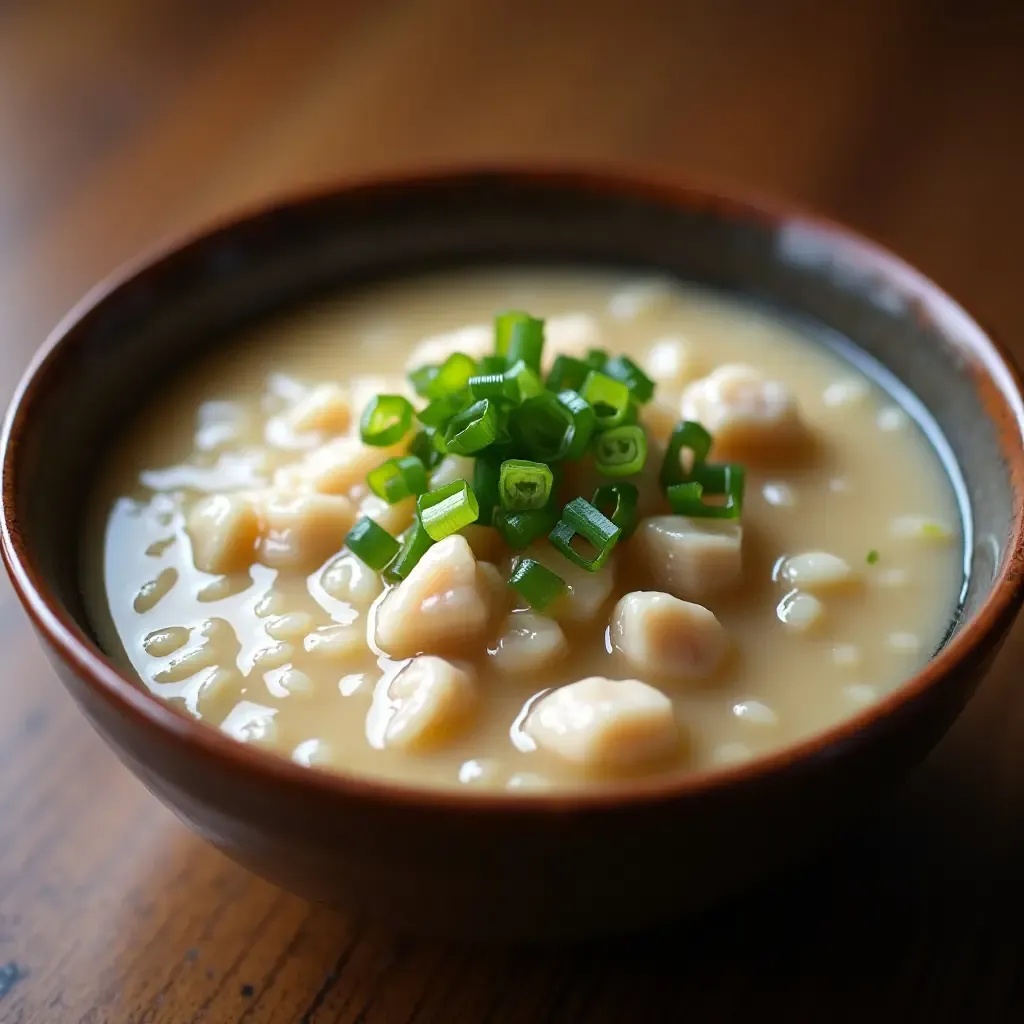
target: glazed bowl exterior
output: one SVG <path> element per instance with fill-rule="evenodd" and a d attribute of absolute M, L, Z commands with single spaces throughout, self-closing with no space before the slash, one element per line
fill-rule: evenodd
<path fill-rule="evenodd" d="M 804 216 L 661 181 L 567 170 L 490 169 L 357 183 L 273 205 L 214 227 L 135 266 L 85 299 L 54 332 L 27 373 L 9 412 L 3 441 L 3 556 L 17 591 L 66 689 L 120 760 L 187 824 L 239 863 L 298 894 L 418 932 L 511 939 L 560 939 L 646 927 L 735 893 L 758 876 L 813 849 L 920 760 L 948 729 L 989 666 L 1021 603 L 1023 463 L 1021 386 L 1012 364 L 974 320 L 938 288 L 900 260 L 844 229 Z M 751 297 L 851 339 L 910 388 L 930 410 L 958 459 L 971 497 L 973 557 L 962 613 L 943 647 L 920 673 L 882 701 L 828 731 L 749 765 L 607 791 L 498 795 L 422 790 L 308 768 L 243 744 L 164 705 L 104 655 L 91 632 L 79 588 L 80 517 L 102 451 L 171 370 L 253 320 L 328 289 L 428 268 L 531 262 L 611 265 L 663 272 Z"/>

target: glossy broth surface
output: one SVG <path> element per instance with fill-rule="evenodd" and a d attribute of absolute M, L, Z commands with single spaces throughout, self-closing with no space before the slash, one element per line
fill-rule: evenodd
<path fill-rule="evenodd" d="M 686 772 L 756 757 L 840 721 L 897 687 L 930 657 L 951 625 L 963 581 L 963 530 L 951 479 L 919 424 L 879 385 L 795 326 L 744 303 L 681 284 L 592 271 L 502 270 L 448 273 L 367 287 L 266 322 L 193 366 L 181 366 L 121 440 L 97 489 L 84 544 L 84 590 L 100 641 L 158 697 L 244 742 L 259 744 L 306 765 L 423 785 L 504 789 L 586 786 L 653 774 Z M 741 577 L 729 590 L 689 597 L 712 612 L 727 634 L 729 651 L 713 671 L 698 679 L 645 674 L 616 648 L 611 625 L 623 594 L 662 590 L 636 535 L 615 550 L 590 613 L 558 618 L 562 639 L 550 658 L 539 652 L 546 635 L 529 635 L 526 667 L 496 658 L 500 638 L 527 606 L 496 577 L 508 578 L 514 556 L 491 531 L 466 532 L 479 561 L 490 563 L 487 627 L 471 642 L 438 653 L 457 665 L 469 697 L 448 722 L 443 715 L 412 746 L 389 742 L 389 727 L 399 710 L 393 685 L 408 658 L 389 657 L 376 641 L 375 620 L 386 598 L 375 576 L 352 590 L 359 566 L 341 549 L 348 522 L 367 512 L 397 535 L 412 518 L 411 502 L 389 508 L 365 489 L 365 460 L 395 454 L 346 442 L 362 470 L 328 486 L 347 500 L 328 509 L 333 540 L 300 551 L 301 522 L 267 535 L 268 512 L 255 513 L 262 538 L 247 565 L 222 574 L 197 569 L 193 512 L 210 495 L 240 496 L 258 510 L 319 487 L 306 468 L 340 437 L 358 438 L 358 413 L 376 393 L 410 393 L 404 375 L 414 350 L 429 357 L 458 348 L 479 356 L 495 312 L 513 307 L 548 319 L 548 349 L 582 355 L 591 346 L 629 355 L 658 381 L 654 402 L 642 414 L 651 434 L 651 460 L 659 460 L 685 390 L 723 366 L 741 364 L 784 386 L 796 405 L 807 444 L 794 457 L 786 448 L 734 458 L 746 466 Z M 642 680 L 668 697 L 677 739 L 657 757 L 635 761 L 574 760 L 535 740 L 526 723 L 539 700 L 554 689 L 591 676 Z M 785 560 L 810 552 L 832 555 L 846 567 L 841 579 L 804 585 Z M 589 499 L 595 477 L 582 472 L 567 480 Z M 668 512 L 657 489 L 641 501 L 645 511 Z M 453 479 L 461 467 L 454 462 L 438 471 Z"/>

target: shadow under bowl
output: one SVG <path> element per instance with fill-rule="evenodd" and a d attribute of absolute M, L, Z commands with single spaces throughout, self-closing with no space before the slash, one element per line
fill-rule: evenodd
<path fill-rule="evenodd" d="M 268 207 L 216 227 L 141 263 L 85 299 L 57 329 L 28 371 L 8 415 L 4 436 L 2 548 L 8 571 L 59 676 L 94 727 L 126 765 L 191 827 L 237 861 L 294 892 L 339 907 L 368 912 L 399 929 L 447 935 L 548 940 L 612 933 L 649 926 L 735 892 L 760 874 L 806 854 L 923 757 L 954 721 L 993 658 L 1021 603 L 1023 463 L 1021 390 L 1015 369 L 979 325 L 937 287 L 898 259 L 843 229 L 803 216 L 662 182 L 573 170 L 471 170 L 356 184 Z M 851 339 L 921 399 L 947 438 L 970 496 L 972 562 L 959 623 L 930 663 L 895 693 L 836 727 L 749 765 L 608 791 L 495 795 L 431 791 L 314 770 L 237 742 L 161 703 L 106 658 L 90 631 L 79 587 L 80 516 L 102 452 L 167 373 L 247 323 L 318 292 L 376 278 L 446 266 L 529 262 L 615 265 L 656 270 L 758 299 Z"/>

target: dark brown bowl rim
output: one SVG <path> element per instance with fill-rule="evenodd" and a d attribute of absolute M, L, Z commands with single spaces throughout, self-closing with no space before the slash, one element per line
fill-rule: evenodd
<path fill-rule="evenodd" d="M 445 166 L 420 173 L 355 178 L 261 202 L 204 224 L 126 264 L 86 294 L 53 330 L 22 376 L 5 419 L 2 438 L 2 517 L 0 521 L 0 552 L 19 598 L 35 626 L 63 662 L 121 714 L 168 733 L 172 738 L 220 760 L 224 768 L 266 777 L 268 781 L 318 791 L 323 797 L 416 806 L 430 810 L 501 814 L 603 810 L 641 803 L 678 801 L 789 772 L 856 742 L 949 676 L 972 654 L 994 648 L 1024 601 L 1024 404 L 1020 375 L 1010 354 L 941 288 L 892 252 L 835 222 L 790 204 L 695 186 L 647 169 L 502 164 Z M 679 208 L 708 209 L 732 218 L 816 231 L 830 249 L 850 251 L 879 278 L 893 281 L 925 300 L 930 316 L 957 320 L 966 332 L 983 404 L 995 424 L 1011 480 L 1014 507 L 1008 551 L 980 608 L 936 656 L 892 693 L 835 726 L 749 762 L 682 775 L 568 791 L 485 792 L 413 786 L 297 764 L 281 755 L 236 741 L 212 726 L 181 714 L 144 689 L 102 655 L 46 585 L 26 544 L 17 513 L 18 449 L 21 437 L 32 429 L 31 410 L 64 351 L 76 345 L 83 322 L 101 306 L 115 301 L 120 287 L 185 250 L 199 248 L 249 225 L 298 208 L 343 197 L 367 199 L 484 183 L 508 186 L 544 185 L 656 202 Z"/>

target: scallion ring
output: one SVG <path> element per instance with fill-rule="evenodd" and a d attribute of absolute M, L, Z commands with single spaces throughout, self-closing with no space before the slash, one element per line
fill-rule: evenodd
<path fill-rule="evenodd" d="M 425 529 L 417 515 L 411 525 L 402 536 L 401 547 L 397 556 L 384 572 L 384 577 L 390 582 L 399 582 L 407 577 L 434 542 Z"/>
<path fill-rule="evenodd" d="M 499 432 L 498 410 L 496 404 L 488 399 L 482 399 L 474 403 L 451 418 L 445 429 L 444 438 L 447 451 L 453 454 L 467 456 L 482 450 L 495 441 Z"/>
<path fill-rule="evenodd" d="M 557 392 L 568 390 L 578 391 L 592 368 L 586 362 L 567 355 L 560 355 L 555 358 L 554 362 L 545 382 L 546 389 Z"/>
<path fill-rule="evenodd" d="M 663 489 L 688 479 L 693 468 L 705 462 L 712 446 L 712 437 L 702 425 L 694 421 L 682 421 L 674 428 L 665 454 L 660 473 L 660 482 Z M 689 451 L 692 460 L 690 467 L 684 467 L 682 460 L 683 451 Z"/>
<path fill-rule="evenodd" d="M 356 557 L 374 571 L 381 572 L 391 562 L 399 552 L 399 543 L 371 518 L 364 516 L 356 522 L 345 538 L 345 544 Z"/>
<path fill-rule="evenodd" d="M 645 463 L 647 455 L 647 437 L 643 428 L 637 425 L 627 425 L 609 430 L 599 434 L 595 437 L 592 447 L 596 469 L 606 476 L 629 476 L 641 471 Z"/>
<path fill-rule="evenodd" d="M 507 511 L 523 511 L 539 509 L 547 506 L 553 485 L 553 474 L 551 468 L 544 463 L 514 459 L 509 459 L 501 463 L 499 475 L 499 492 L 501 507 Z"/>
<path fill-rule="evenodd" d="M 518 512 L 495 510 L 493 524 L 504 541 L 512 550 L 519 551 L 524 550 L 534 541 L 550 532 L 557 521 L 557 513 L 549 508 Z"/>
<path fill-rule="evenodd" d="M 496 319 L 496 352 L 505 355 L 507 366 L 511 367 L 518 361 L 522 361 L 539 374 L 544 343 L 544 321 L 520 312 L 511 312 L 499 315 Z"/>
<path fill-rule="evenodd" d="M 633 360 L 623 354 L 605 362 L 601 372 L 608 376 L 625 383 L 629 390 L 632 398 L 640 404 L 644 404 L 652 399 L 656 385 Z"/>
<path fill-rule="evenodd" d="M 744 494 L 745 472 L 742 466 L 734 464 L 715 465 L 703 463 L 694 468 L 686 481 L 670 485 L 665 491 L 672 511 L 676 514 L 697 518 L 736 519 L 741 515 Z M 724 496 L 725 502 L 720 504 L 704 502 L 704 496 Z"/>
<path fill-rule="evenodd" d="M 630 393 L 626 384 L 593 369 L 588 375 L 580 389 L 580 395 L 595 410 L 597 429 L 601 430 L 610 429 L 628 423 L 631 415 Z"/>
<path fill-rule="evenodd" d="M 573 413 L 558 401 L 556 395 L 546 392 L 527 400 L 510 414 L 510 426 L 513 439 L 524 453 L 535 461 L 548 464 L 561 460 L 569 451 L 575 435 L 575 419 Z"/>
<path fill-rule="evenodd" d="M 389 459 L 374 469 L 367 476 L 367 482 L 372 492 L 390 504 L 395 504 L 411 496 L 422 494 L 428 490 L 427 475 L 423 464 L 419 458 L 413 455 L 409 455 Z"/>
<path fill-rule="evenodd" d="M 612 523 L 620 528 L 621 532 L 620 540 L 626 540 L 634 531 L 638 521 L 637 511 L 639 496 L 638 488 L 632 483 L 623 481 L 599 486 L 595 491 L 590 503 L 605 515 Z"/>
<path fill-rule="evenodd" d="M 478 520 L 479 514 L 479 505 L 473 490 L 466 481 L 460 479 L 433 491 L 420 495 L 417 501 L 418 516 L 431 540 L 439 541 Z"/>
<path fill-rule="evenodd" d="M 493 525 L 494 514 L 500 507 L 500 495 L 499 484 L 501 468 L 500 460 L 479 456 L 474 461 L 472 486 L 479 506 L 479 515 L 478 522 L 486 526 Z"/>
<path fill-rule="evenodd" d="M 434 399 L 423 409 L 416 414 L 418 419 L 426 426 L 442 430 L 457 413 L 466 406 L 468 398 L 468 392 L 441 396 Z"/>
<path fill-rule="evenodd" d="M 525 558 L 518 562 L 508 582 L 534 609 L 542 612 L 546 610 L 556 601 L 567 593 L 568 588 L 564 580 L 554 572 L 533 559 Z"/>
<path fill-rule="evenodd" d="M 595 572 L 604 565 L 622 533 L 621 529 L 584 498 L 575 498 L 564 507 L 561 518 L 549 536 L 550 542 L 568 559 L 588 571 Z M 573 544 L 576 537 L 581 537 L 594 549 L 595 554 L 589 557 L 576 549 Z"/>
<path fill-rule="evenodd" d="M 578 461 L 586 454 L 596 427 L 597 419 L 594 410 L 575 390 L 565 390 L 558 393 L 558 402 L 567 409 L 572 417 L 573 425 L 573 436 L 564 456 L 567 461 Z"/>
<path fill-rule="evenodd" d="M 379 395 L 372 399 L 363 410 L 360 422 L 360 437 L 365 444 L 378 447 L 388 447 L 397 443 L 405 436 L 412 424 L 413 407 L 405 397 L 400 395 Z"/>
<path fill-rule="evenodd" d="M 435 444 L 436 430 L 432 428 L 424 428 L 417 432 L 410 443 L 409 450 L 410 454 L 415 456 L 421 461 L 428 472 L 434 470 L 444 458 L 444 452 Z M 443 446 L 443 435 L 439 440 Z"/>

